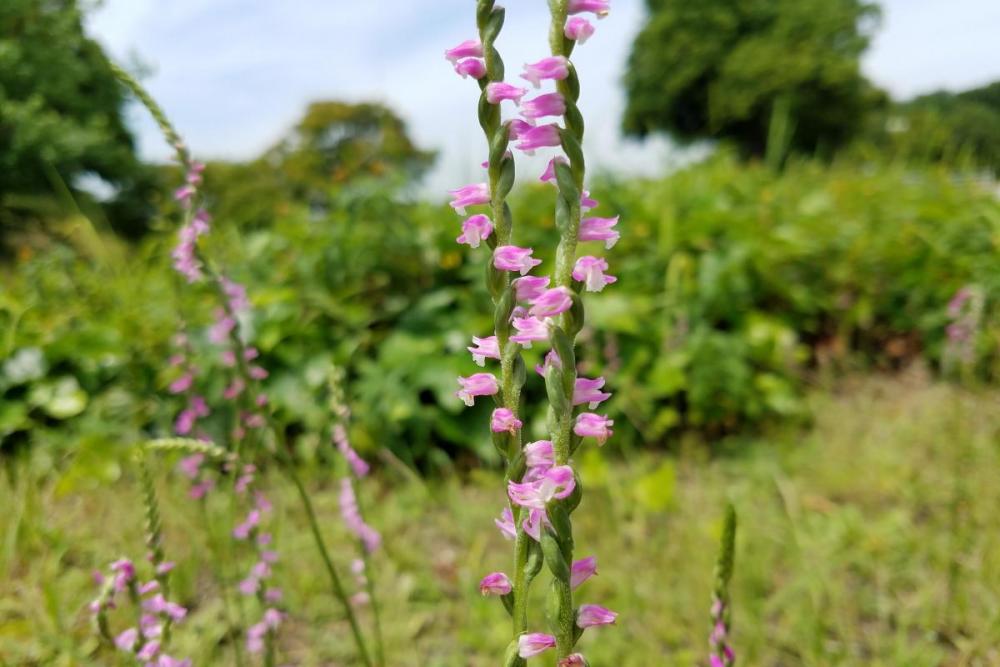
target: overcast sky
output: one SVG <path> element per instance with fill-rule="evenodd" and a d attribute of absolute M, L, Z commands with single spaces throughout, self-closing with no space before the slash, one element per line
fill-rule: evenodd
<path fill-rule="evenodd" d="M 218 158 L 247 158 L 269 146 L 293 124 L 309 101 L 317 99 L 376 100 L 390 105 L 405 119 L 420 146 L 440 150 L 440 160 L 428 186 L 440 189 L 474 177 L 486 150 L 475 116 L 478 89 L 473 81 L 458 79 L 442 56 L 442 50 L 474 35 L 473 0 L 169 0 L 109 0 L 89 19 L 89 29 L 118 60 L 127 62 L 134 56 L 153 69 L 145 83 L 166 110 L 197 155 Z M 867 75 L 898 98 L 942 88 L 961 89 L 1000 79 L 1000 0 L 883 0 L 884 24 L 863 64 Z M 597 33 L 573 55 L 583 83 L 580 104 L 587 121 L 588 164 L 651 173 L 680 157 L 664 140 L 639 144 L 623 140 L 617 131 L 624 102 L 620 81 L 631 41 L 643 21 L 643 0 L 612 0 L 612 15 L 597 23 Z M 547 3 L 540 0 L 507 0 L 508 20 L 498 44 L 511 76 L 524 62 L 545 56 Z M 130 114 L 140 138 L 140 152 L 148 159 L 163 159 L 169 154 L 151 122 L 136 109 Z"/>

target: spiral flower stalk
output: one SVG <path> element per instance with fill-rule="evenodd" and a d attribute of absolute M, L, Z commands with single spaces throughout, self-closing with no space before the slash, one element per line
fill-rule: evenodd
<path fill-rule="evenodd" d="M 729 641 L 729 634 L 731 626 L 731 600 L 729 590 L 734 564 L 737 517 L 734 507 L 730 503 L 726 509 L 719 556 L 715 570 L 715 579 L 713 597 L 710 612 L 712 629 L 709 637 L 710 651 L 709 661 L 710 667 L 732 667 L 735 663 L 735 654 Z"/>
<path fill-rule="evenodd" d="M 593 557 L 575 562 L 571 515 L 580 503 L 582 490 L 570 458 L 585 437 L 593 437 L 601 446 L 611 434 L 612 420 L 577 407 L 585 404 L 592 409 L 611 396 L 603 391 L 604 378 L 577 378 L 575 340 L 585 321 L 580 290 L 599 291 L 615 281 L 605 260 L 591 256 L 576 257 L 579 241 L 603 241 L 609 249 L 617 239 L 616 218 L 582 218 L 583 212 L 598 205 L 584 189 L 585 169 L 582 147 L 584 121 L 578 107 L 579 81 L 570 57 L 575 45 L 593 35 L 593 27 L 580 13 L 607 14 L 606 0 L 550 0 L 550 55 L 526 65 L 520 77 L 536 89 L 553 81 L 556 89 L 525 100 L 526 90 L 504 81 L 504 65 L 494 45 L 504 21 L 505 11 L 491 0 L 479 0 L 476 15 L 480 39 L 465 42 L 444 53 L 462 77 L 475 76 L 481 89 L 478 116 L 488 144 L 487 181 L 452 190 L 454 210 L 465 216 L 467 207 L 488 205 L 491 218 L 479 212 L 464 220 L 458 241 L 476 249 L 484 240 L 492 254 L 486 264 L 486 282 L 494 304 L 494 335 L 471 338 L 473 362 L 484 367 L 487 359 L 500 360 L 499 379 L 487 371 L 460 378 L 457 396 L 470 406 L 478 396 L 493 396 L 497 406 L 489 420 L 494 444 L 504 461 L 508 503 L 496 523 L 504 537 L 514 541 L 514 569 L 510 578 L 503 572 L 491 573 L 480 584 L 481 593 L 498 596 L 513 619 L 513 635 L 504 659 L 505 666 L 522 665 L 526 659 L 555 648 L 560 665 L 586 665 L 586 658 L 572 651 L 585 628 L 613 623 L 618 615 L 598 605 L 574 606 L 573 590 L 597 570 Z M 533 249 L 513 244 L 513 216 L 506 200 L 516 178 L 512 148 L 532 155 L 538 149 L 559 148 L 563 154 L 553 157 L 540 180 L 556 184 L 555 222 L 560 237 L 555 249 L 555 266 L 550 276 L 529 275 L 543 262 L 533 256 Z M 535 344 L 550 346 L 543 363 L 536 369 L 543 377 L 548 398 L 548 439 L 523 444 L 524 414 L 521 395 L 527 376 L 521 350 Z M 546 612 L 552 634 L 529 632 L 528 589 L 544 564 L 552 577 Z M 522 117 L 502 120 L 501 106 L 505 101 L 520 107 Z M 545 117 L 560 117 L 564 124 L 539 122 Z"/>
<path fill-rule="evenodd" d="M 179 243 L 172 253 L 175 269 L 191 283 L 201 282 L 207 277 L 217 296 L 216 320 L 209 332 L 210 341 L 220 347 L 224 364 L 234 369 L 231 382 L 224 392 L 224 399 L 237 401 L 236 419 L 230 435 L 235 444 L 232 465 L 238 462 L 245 443 L 255 435 L 259 444 L 266 444 L 262 436 L 267 429 L 273 434 L 273 454 L 295 487 L 310 525 L 315 544 L 329 577 L 333 593 L 344 609 L 362 664 L 372 667 L 363 633 L 326 546 L 311 500 L 300 478 L 288 449 L 283 430 L 275 423 L 267 407 L 267 397 L 260 389 L 260 381 L 269 375 L 264 368 L 252 363 L 258 352 L 243 341 L 239 326 L 240 314 L 250 307 L 246 289 L 215 269 L 199 248 L 199 239 L 209 232 L 210 215 L 196 205 L 205 165 L 193 160 L 186 146 L 159 105 L 137 81 L 118 66 L 112 65 L 114 74 L 139 100 L 153 116 L 185 172 L 185 182 L 173 195 L 183 209 L 183 220 L 179 234 Z M 274 665 L 274 635 L 284 615 L 272 605 L 278 598 L 260 584 L 269 576 L 276 553 L 268 547 L 271 534 L 257 531 L 260 516 L 271 506 L 260 493 L 255 492 L 255 505 L 244 521 L 233 530 L 233 537 L 239 540 L 248 539 L 253 545 L 256 561 L 250 576 L 241 582 L 242 592 L 256 595 L 265 609 L 262 619 L 247 630 L 247 645 L 252 653 L 264 651 L 265 665 Z M 203 398 L 193 396 L 188 408 L 178 419 L 178 435 L 185 435 L 192 430 L 197 419 L 209 413 Z M 238 472 L 232 467 L 235 494 L 246 494 L 253 480 L 254 467 L 248 463 Z M 187 377 L 175 387 L 175 393 L 187 393 L 192 380 Z M 192 479 L 197 475 L 201 459 L 188 461 Z"/>

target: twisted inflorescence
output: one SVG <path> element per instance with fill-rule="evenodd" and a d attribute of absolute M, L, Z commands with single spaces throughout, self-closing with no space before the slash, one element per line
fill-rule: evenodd
<path fill-rule="evenodd" d="M 594 438 L 600 446 L 612 435 L 610 418 L 590 411 L 611 396 L 603 390 L 605 379 L 578 377 L 574 342 L 585 321 L 580 291 L 599 291 L 615 281 L 605 259 L 590 255 L 577 256 L 577 243 L 597 240 L 609 248 L 618 240 L 617 218 L 582 217 L 598 205 L 584 188 L 583 119 L 578 107 L 579 81 L 570 57 L 574 47 L 594 34 L 593 24 L 577 14 L 591 12 L 603 18 L 608 9 L 606 0 L 551 0 L 550 55 L 526 66 L 519 77 L 536 88 L 553 81 L 556 89 L 525 100 L 529 89 L 505 81 L 505 68 L 494 44 L 503 26 L 506 11 L 491 0 L 479 0 L 477 7 L 478 40 L 469 39 L 444 53 L 461 76 L 477 78 L 480 89 L 478 116 L 488 144 L 487 180 L 452 190 L 452 208 L 465 217 L 467 207 L 488 206 L 489 215 L 478 212 L 464 219 L 457 241 L 476 249 L 485 243 L 491 254 L 486 266 L 486 282 L 494 304 L 494 331 L 485 337 L 472 336 L 472 360 L 484 368 L 487 360 L 499 360 L 499 376 L 486 371 L 459 378 L 458 397 L 471 406 L 479 396 L 493 396 L 497 405 L 489 421 L 494 444 L 505 462 L 508 504 L 496 523 L 505 537 L 514 541 L 514 576 L 499 572 L 488 574 L 479 585 L 483 595 L 498 595 L 513 618 L 513 637 L 504 664 L 514 665 L 554 647 L 561 665 L 586 665 L 585 657 L 572 651 L 585 628 L 613 623 L 618 615 L 598 605 L 574 606 L 572 591 L 597 570 L 593 557 L 575 561 L 571 516 L 581 500 L 581 487 L 570 458 L 584 438 Z M 555 219 L 559 237 L 551 275 L 531 275 L 542 263 L 532 249 L 514 244 L 512 211 L 506 201 L 516 179 L 512 148 L 530 154 L 540 149 L 557 148 L 563 153 L 552 158 L 539 179 L 557 186 Z M 548 439 L 523 444 L 524 410 L 520 394 L 528 376 L 521 351 L 538 343 L 549 348 L 536 372 L 543 377 L 548 398 Z M 553 634 L 528 633 L 528 589 L 544 563 L 553 577 L 547 608 Z M 503 120 L 501 107 L 506 101 L 519 107 L 521 116 Z M 560 117 L 564 123 L 540 121 L 547 117 Z"/>

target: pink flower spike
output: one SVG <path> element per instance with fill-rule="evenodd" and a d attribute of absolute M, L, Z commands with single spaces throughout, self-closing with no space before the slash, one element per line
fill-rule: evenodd
<path fill-rule="evenodd" d="M 541 296 L 550 283 L 550 277 L 525 276 L 516 279 L 512 282 L 515 290 L 516 300 L 524 302 L 530 302 Z"/>
<path fill-rule="evenodd" d="M 502 509 L 501 517 L 498 519 L 493 519 L 495 524 L 505 539 L 512 540 L 516 538 L 516 528 L 515 528 L 513 515 L 510 509 L 506 507 Z"/>
<path fill-rule="evenodd" d="M 604 274 L 608 269 L 608 264 L 605 259 L 592 256 L 583 256 L 578 259 L 574 267 L 572 275 L 575 280 L 584 282 L 586 291 L 597 292 L 602 291 L 604 287 L 617 281 L 616 277 Z"/>
<path fill-rule="evenodd" d="M 458 397 L 468 406 L 474 406 L 474 397 L 479 396 L 494 395 L 499 392 L 499 386 L 495 376 L 490 373 L 477 373 L 467 377 L 458 377 L 458 383 L 462 388 L 454 394 Z"/>
<path fill-rule="evenodd" d="M 605 379 L 601 377 L 595 379 L 581 378 L 578 377 L 575 381 L 573 400 L 573 405 L 588 404 L 589 409 L 594 409 L 602 402 L 611 397 L 610 393 L 599 391 L 605 385 Z"/>
<path fill-rule="evenodd" d="M 540 265 L 542 261 L 532 257 L 533 249 L 509 245 L 499 246 L 494 250 L 493 262 L 496 269 L 510 271 L 518 271 L 523 277 L 536 266 Z"/>
<path fill-rule="evenodd" d="M 517 149 L 529 155 L 533 155 L 535 150 L 539 148 L 550 147 L 557 147 L 561 145 L 561 137 L 559 132 L 560 128 L 557 124 L 547 124 L 542 126 L 533 127 L 518 134 L 518 142 L 513 146 Z"/>
<path fill-rule="evenodd" d="M 532 120 L 548 116 L 560 116 L 564 115 L 566 110 L 564 98 L 560 93 L 554 92 L 541 95 L 521 103 L 521 114 L 525 119 Z"/>
<path fill-rule="evenodd" d="M 580 560 L 574 561 L 571 568 L 571 587 L 575 589 L 591 577 L 597 574 L 597 564 L 596 557 L 591 556 Z"/>
<path fill-rule="evenodd" d="M 518 637 L 518 655 L 522 658 L 529 658 L 540 654 L 549 649 L 554 648 L 556 644 L 556 640 L 554 636 L 540 633 L 527 633 Z"/>
<path fill-rule="evenodd" d="M 618 614 L 607 609 L 599 605 L 588 604 L 580 606 L 577 616 L 577 623 L 578 627 L 583 628 L 605 625 L 614 624 Z"/>
<path fill-rule="evenodd" d="M 506 408 L 498 408 L 493 411 L 491 418 L 491 430 L 496 433 L 508 432 L 513 435 L 522 428 L 523 424 L 512 411 Z"/>
<path fill-rule="evenodd" d="M 600 19 L 604 18 L 609 14 L 610 8 L 608 0 L 569 0 L 567 9 L 567 13 L 571 15 L 579 13 L 592 12 Z"/>
<path fill-rule="evenodd" d="M 568 60 L 563 56 L 548 56 L 534 63 L 524 65 L 524 71 L 520 76 L 531 83 L 536 89 L 539 88 L 542 80 L 560 80 L 565 79 L 568 75 Z"/>
<path fill-rule="evenodd" d="M 572 295 L 569 289 L 563 286 L 559 286 L 547 290 L 533 301 L 529 313 L 533 316 L 541 318 L 547 318 L 556 316 L 568 310 L 572 307 Z"/>
<path fill-rule="evenodd" d="M 454 65 L 461 59 L 470 57 L 475 58 L 479 58 L 483 57 L 483 48 L 481 42 L 477 39 L 469 39 L 445 51 L 445 57 Z"/>
<path fill-rule="evenodd" d="M 566 38 L 575 41 L 579 44 L 585 43 L 593 34 L 595 30 L 594 26 L 587 20 L 581 17 L 570 17 L 566 24 L 564 31 Z"/>
<path fill-rule="evenodd" d="M 528 92 L 527 89 L 515 86 L 502 82 L 492 82 L 487 85 L 485 90 L 487 101 L 491 104 L 496 105 L 505 100 L 513 101 L 519 106 L 522 98 Z"/>
<path fill-rule="evenodd" d="M 481 367 L 485 367 L 485 358 L 500 359 L 500 353 L 496 336 L 490 336 L 483 338 L 472 336 L 473 345 L 466 348 L 471 352 L 474 362 Z"/>
<path fill-rule="evenodd" d="M 578 241 L 604 241 L 606 250 L 612 248 L 620 238 L 620 234 L 613 229 L 618 222 L 620 217 L 616 216 L 611 218 L 590 217 L 582 220 L 579 230 Z"/>
<path fill-rule="evenodd" d="M 518 333 L 510 337 L 510 341 L 520 344 L 525 348 L 531 348 L 533 342 L 540 341 L 546 341 L 549 337 L 549 328 L 546 321 L 532 316 L 527 317 L 513 317 L 512 324 Z"/>
<path fill-rule="evenodd" d="M 568 164 L 568 161 L 563 156 L 556 156 L 550 160 L 546 168 L 540 177 L 539 180 L 543 182 L 552 182 L 554 185 L 556 180 L 555 169 L 556 163 Z"/>
<path fill-rule="evenodd" d="M 455 240 L 461 244 L 466 244 L 473 248 L 478 248 L 483 240 L 489 237 L 493 230 L 493 226 L 489 217 L 483 214 L 476 214 L 466 219 L 462 224 L 462 234 Z"/>
<path fill-rule="evenodd" d="M 485 64 L 482 60 L 475 58 L 468 58 L 455 63 L 454 67 L 455 71 L 464 78 L 471 77 L 477 80 L 483 78 L 486 74 L 486 68 Z"/>
<path fill-rule="evenodd" d="M 478 183 L 451 190 L 448 192 L 454 198 L 450 205 L 459 215 L 466 215 L 465 207 L 475 205 L 479 205 L 489 203 L 490 197 L 489 186 L 485 183 Z"/>
<path fill-rule="evenodd" d="M 530 468 L 551 468 L 554 464 L 554 455 L 552 441 L 544 440 L 540 440 L 524 445 L 523 449 L 526 457 L 526 465 Z"/>
<path fill-rule="evenodd" d="M 503 572 L 495 572 L 485 576 L 481 581 L 479 585 L 480 593 L 485 596 L 490 595 L 505 595 L 511 592 L 513 587 L 509 578 Z"/>
<path fill-rule="evenodd" d="M 610 427 L 615 423 L 605 416 L 587 412 L 578 415 L 574 427 L 574 433 L 581 437 L 595 437 L 599 446 L 603 446 L 607 440 L 614 433 Z"/>

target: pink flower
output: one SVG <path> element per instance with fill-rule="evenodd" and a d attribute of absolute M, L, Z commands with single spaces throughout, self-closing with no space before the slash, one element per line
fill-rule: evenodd
<path fill-rule="evenodd" d="M 502 510 L 500 519 L 494 519 L 495 524 L 505 539 L 512 540 L 516 538 L 516 528 L 515 528 L 513 515 L 510 509 L 506 507 Z"/>
<path fill-rule="evenodd" d="M 479 588 L 482 595 L 505 595 L 511 592 L 513 587 L 509 578 L 503 572 L 495 572 L 485 576 L 479 584 Z"/>
<path fill-rule="evenodd" d="M 574 267 L 572 275 L 575 280 L 584 282 L 587 291 L 596 292 L 602 291 L 604 287 L 617 281 L 616 277 L 604 274 L 604 271 L 608 270 L 608 264 L 605 259 L 592 256 L 583 256 L 578 259 Z"/>
<path fill-rule="evenodd" d="M 599 19 L 607 16 L 610 10 L 609 4 L 609 0 L 569 0 L 567 9 L 567 13 L 571 15 L 579 13 L 591 12 L 595 14 Z"/>
<path fill-rule="evenodd" d="M 540 654 L 549 649 L 554 648 L 556 644 L 556 640 L 554 636 L 540 633 L 529 633 L 521 635 L 518 639 L 518 655 L 522 658 L 529 658 Z"/>
<path fill-rule="evenodd" d="M 206 212 L 199 210 L 188 224 L 183 226 L 179 231 L 179 243 L 172 252 L 175 270 L 185 276 L 190 284 L 202 279 L 201 264 L 196 255 L 196 249 L 197 239 L 202 235 L 208 232 L 210 218 Z"/>
<path fill-rule="evenodd" d="M 521 104 L 521 114 L 525 119 L 534 120 L 547 116 L 562 116 L 566 110 L 564 98 L 560 93 L 555 92 L 541 95 L 526 101 Z"/>
<path fill-rule="evenodd" d="M 515 104 L 520 104 L 522 97 L 527 93 L 527 89 L 515 86 L 502 82 L 491 82 L 485 88 L 486 98 L 489 103 L 494 105 L 499 104 L 505 100 L 510 100 L 515 102 Z"/>
<path fill-rule="evenodd" d="M 464 78 L 470 76 L 475 79 L 480 79 L 486 75 L 486 68 L 485 64 L 482 60 L 475 58 L 468 58 L 455 63 L 454 67 L 455 71 Z"/>
<path fill-rule="evenodd" d="M 114 642 L 117 648 L 123 651 L 132 652 L 138 638 L 138 630 L 135 628 L 129 628 L 116 636 Z"/>
<path fill-rule="evenodd" d="M 534 125 L 519 118 L 515 118 L 508 121 L 508 133 L 510 141 L 516 141 L 526 132 L 534 128 Z"/>
<path fill-rule="evenodd" d="M 225 343 L 228 338 L 230 333 L 236 328 L 236 321 L 225 313 L 222 309 L 218 309 L 216 313 L 217 319 L 215 323 L 209 330 L 209 338 L 212 343 L 219 344 Z"/>
<path fill-rule="evenodd" d="M 563 286 L 553 288 L 549 289 L 532 301 L 532 305 L 529 311 L 532 316 L 543 318 L 553 317 L 562 313 L 568 310 L 572 307 L 572 295 L 569 289 Z"/>
<path fill-rule="evenodd" d="M 512 323 L 518 333 L 510 337 L 510 341 L 521 344 L 525 348 L 531 348 L 532 342 L 549 340 L 549 329 L 546 321 L 535 317 L 514 317 Z"/>
<path fill-rule="evenodd" d="M 493 230 L 492 222 L 488 216 L 481 214 L 476 214 L 466 219 L 462 224 L 462 234 L 455 240 L 461 244 L 466 244 L 473 248 L 478 248 L 481 242 L 490 236 Z"/>
<path fill-rule="evenodd" d="M 255 509 L 249 512 L 245 520 L 234 528 L 232 532 L 234 538 L 241 540 L 247 539 L 253 529 L 259 525 L 260 521 L 260 512 Z"/>
<path fill-rule="evenodd" d="M 483 57 L 483 48 L 481 42 L 477 39 L 471 39 L 462 42 L 456 46 L 445 51 L 445 57 L 454 65 L 461 59 L 470 57 L 477 58 Z"/>
<path fill-rule="evenodd" d="M 252 576 L 240 581 L 238 585 L 238 589 L 241 594 L 247 596 L 255 595 L 259 587 L 259 581 Z"/>
<path fill-rule="evenodd" d="M 579 44 L 585 43 L 593 34 L 595 30 L 594 26 L 584 18 L 580 17 L 572 17 L 567 22 L 565 26 L 564 33 L 567 38 L 575 41 Z"/>
<path fill-rule="evenodd" d="M 522 523 L 523 530 L 538 543 L 541 539 L 541 531 L 544 526 L 551 526 L 545 511 L 540 509 L 530 509 L 527 516 Z"/>
<path fill-rule="evenodd" d="M 454 200 L 449 204 L 461 215 L 465 215 L 465 207 L 469 206 L 489 203 L 490 197 L 489 186 L 485 183 L 479 183 L 466 186 L 448 191 Z"/>
<path fill-rule="evenodd" d="M 601 392 L 600 389 L 605 385 L 605 379 L 601 377 L 594 379 L 580 378 L 578 377 L 575 382 L 573 398 L 573 405 L 580 405 L 586 403 L 590 409 L 594 409 L 602 402 L 611 397 L 610 393 Z"/>
<path fill-rule="evenodd" d="M 546 370 L 549 366 L 554 366 L 558 368 L 562 368 L 561 360 L 555 350 L 550 350 L 545 356 L 541 364 L 536 365 L 535 372 L 544 377 Z"/>
<path fill-rule="evenodd" d="M 359 509 L 351 480 L 346 477 L 341 480 L 341 490 L 339 499 L 341 514 L 345 524 L 359 539 L 369 553 L 374 552 L 381 543 L 381 537 L 379 533 L 364 522 Z"/>
<path fill-rule="evenodd" d="M 532 509 L 545 509 L 547 503 L 554 499 L 562 499 L 571 494 L 575 487 L 575 478 L 571 468 L 566 465 L 553 467 L 543 472 L 536 481 L 525 483 L 517 483 L 511 480 L 508 484 L 508 494 L 512 502 L 520 506 Z"/>
<path fill-rule="evenodd" d="M 552 442 L 548 440 L 540 440 L 524 445 L 523 451 L 526 457 L 526 465 L 530 468 L 548 468 L 554 465 L 554 455 Z"/>
<path fill-rule="evenodd" d="M 251 378 L 258 380 L 266 379 L 269 375 L 268 371 L 260 366 L 253 365 L 249 367 L 248 372 Z"/>
<path fill-rule="evenodd" d="M 533 249 L 509 245 L 499 246 L 494 250 L 493 262 L 495 267 L 500 270 L 517 271 L 523 276 L 536 266 L 540 265 L 542 261 L 532 257 Z"/>
<path fill-rule="evenodd" d="M 581 193 L 581 211 L 584 212 L 596 208 L 600 203 L 596 200 L 591 198 L 589 191 L 585 190 Z"/>
<path fill-rule="evenodd" d="M 588 604 L 580 607 L 577 614 L 577 625 L 581 628 L 585 628 L 603 625 L 614 624 L 618 614 L 598 605 Z"/>
<path fill-rule="evenodd" d="M 461 389 L 454 394 L 470 407 L 474 405 L 474 397 L 479 396 L 494 395 L 499 392 L 499 386 L 495 376 L 490 373 L 477 373 L 467 377 L 459 377 L 458 379 Z"/>
<path fill-rule="evenodd" d="M 485 366 L 485 359 L 488 358 L 500 360 L 500 353 L 497 338 L 496 336 L 490 336 L 483 338 L 472 336 L 473 345 L 466 348 L 471 352 L 474 362 L 481 367 Z"/>
<path fill-rule="evenodd" d="M 574 427 L 574 433 L 581 437 L 596 437 L 599 446 L 602 446 L 613 433 L 611 427 L 614 422 L 605 416 L 600 415 L 593 413 L 581 413 L 577 418 Z"/>
<path fill-rule="evenodd" d="M 189 372 L 176 379 L 169 385 L 168 390 L 170 393 L 177 394 L 185 392 L 192 386 L 194 378 L 193 374 Z"/>
<path fill-rule="evenodd" d="M 196 453 L 189 456 L 182 458 L 177 465 L 177 469 L 186 477 L 193 480 L 198 476 L 200 469 L 205 457 L 204 454 Z"/>
<path fill-rule="evenodd" d="M 512 435 L 523 425 L 514 413 L 506 408 L 497 408 L 490 419 L 490 430 L 496 433 L 502 433 L 506 432 Z"/>
<path fill-rule="evenodd" d="M 618 223 L 619 217 L 610 218 L 590 217 L 582 220 L 579 230 L 579 241 L 604 241 L 606 249 L 613 247 L 620 237 L 619 233 L 612 228 Z"/>
<path fill-rule="evenodd" d="M 141 661 L 147 661 L 153 659 L 160 649 L 160 641 L 154 640 L 146 643 L 136 654 L 136 658 Z"/>
<path fill-rule="evenodd" d="M 557 667 L 588 667 L 588 663 L 582 654 L 578 653 L 574 653 L 567 656 L 558 663 Z"/>
<path fill-rule="evenodd" d="M 140 595 L 145 595 L 154 591 L 159 590 L 160 586 L 159 582 L 154 579 L 139 586 L 138 591 Z"/>
<path fill-rule="evenodd" d="M 543 182 L 550 182 L 555 183 L 556 178 L 555 171 L 555 167 L 556 163 L 568 164 L 568 161 L 563 156 L 556 156 L 549 161 L 539 180 Z"/>
<path fill-rule="evenodd" d="M 227 400 L 232 400 L 239 396 L 245 388 L 245 384 L 242 378 L 236 377 L 230 385 L 225 388 L 223 392 L 223 398 Z"/>
<path fill-rule="evenodd" d="M 550 282 L 550 278 L 546 277 L 528 276 L 523 276 L 512 281 L 515 290 L 516 300 L 521 301 L 529 302 L 539 297 L 545 290 Z"/>
<path fill-rule="evenodd" d="M 562 56 L 548 56 L 534 63 L 524 65 L 524 71 L 521 75 L 522 78 L 530 82 L 536 89 L 540 87 L 541 81 L 546 79 L 555 80 L 565 79 L 568 75 L 568 62 L 566 58 Z"/>
<path fill-rule="evenodd" d="M 592 556 L 574 561 L 571 568 L 571 587 L 575 589 L 591 577 L 597 574 L 597 562 L 595 557 Z"/>
<path fill-rule="evenodd" d="M 561 145 L 561 138 L 558 125 L 553 123 L 539 126 L 518 133 L 518 141 L 514 147 L 532 156 L 536 148 L 551 147 L 556 147 Z"/>

